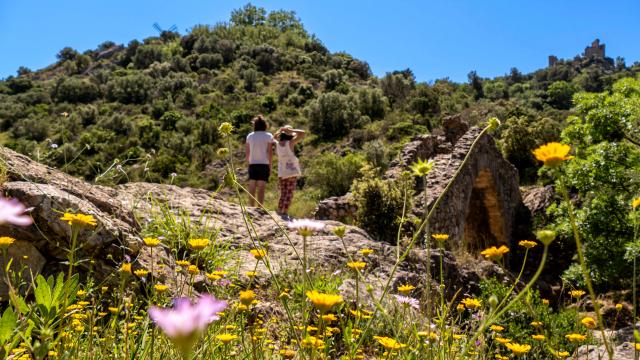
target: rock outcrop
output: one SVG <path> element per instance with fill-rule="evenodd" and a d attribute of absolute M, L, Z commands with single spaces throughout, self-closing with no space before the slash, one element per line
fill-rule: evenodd
<path fill-rule="evenodd" d="M 434 206 L 436 200 L 443 192 L 460 167 L 460 172 L 441 202 L 431 222 L 432 232 L 441 232 L 449 234 L 452 241 L 473 252 L 488 246 L 504 244 L 512 247 L 516 241 L 526 238 L 529 234 L 530 213 L 524 205 L 519 187 L 517 170 L 503 157 L 491 136 L 486 134 L 480 136 L 482 129 L 475 127 L 470 127 L 458 117 L 450 117 L 444 122 L 445 135 L 422 135 L 417 137 L 403 148 L 397 160 L 393 162 L 384 177 L 392 179 L 396 178 L 414 162 L 420 159 L 433 159 L 435 166 L 426 179 L 426 199 L 425 195 L 425 185 L 421 179 L 417 179 L 413 213 L 419 217 Z M 321 219 L 335 219 L 337 214 L 333 209 L 353 209 L 353 207 L 337 206 L 348 200 L 348 195 L 343 198 L 332 198 L 320 203 L 315 216 Z M 463 167 L 463 160 L 469 154 L 469 161 Z"/>
<path fill-rule="evenodd" d="M 123 261 L 131 261 L 134 268 L 145 268 L 152 271 L 157 279 L 177 289 L 184 278 L 175 271 L 175 254 L 164 248 L 150 249 L 141 245 L 141 236 L 147 223 L 156 222 L 177 227 L 187 224 L 209 234 L 232 255 L 225 267 L 238 269 L 239 275 L 253 270 L 257 263 L 249 251 L 258 242 L 268 248 L 271 269 L 267 269 L 261 261 L 258 265 L 256 281 L 268 283 L 274 274 L 300 267 L 303 238 L 286 230 L 286 224 L 273 214 L 257 209 L 242 210 L 241 206 L 222 200 L 218 194 L 204 190 L 149 183 L 131 183 L 111 188 L 92 185 L 56 170 L 37 163 L 6 148 L 0 148 L 0 152 L 8 172 L 8 181 L 3 184 L 4 195 L 20 199 L 30 209 L 35 224 L 25 228 L 4 225 L 0 226 L 0 234 L 14 237 L 20 240 L 10 254 L 16 259 L 27 253 L 28 260 L 38 262 L 31 266 L 34 274 L 40 271 L 50 274 L 65 270 L 66 250 L 69 246 L 70 227 L 59 219 L 64 211 L 80 212 L 93 215 L 98 223 L 95 229 L 85 229 L 80 232 L 78 258 L 90 260 L 79 264 L 79 270 L 85 273 L 89 271 L 100 280 L 118 279 L 117 270 Z M 439 274 L 437 265 L 442 255 L 448 295 L 452 295 L 460 288 L 461 294 L 477 292 L 480 279 L 489 274 L 507 277 L 501 268 L 484 261 L 461 264 L 448 252 L 433 251 L 429 261 L 423 249 L 414 249 L 392 275 L 396 254 L 396 247 L 376 241 L 360 228 L 348 226 L 343 242 L 333 234 L 332 229 L 343 224 L 333 221 L 325 221 L 325 230 L 309 239 L 309 257 L 312 265 L 320 271 L 346 270 L 347 252 L 352 255 L 364 247 L 373 249 L 365 277 L 375 290 L 369 295 L 375 296 L 389 280 L 394 286 L 401 283 L 425 284 L 426 265 L 431 264 L 433 275 Z M 253 225 L 250 235 L 245 222 L 249 217 Z M 346 296 L 351 292 L 347 281 L 342 289 Z M 207 279 L 203 276 L 197 276 L 195 286 Z M 249 281 L 241 275 L 238 281 Z"/>

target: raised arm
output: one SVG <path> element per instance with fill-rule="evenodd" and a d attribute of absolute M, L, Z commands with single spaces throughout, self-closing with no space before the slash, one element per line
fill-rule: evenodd
<path fill-rule="evenodd" d="M 306 132 L 304 130 L 298 129 L 288 129 L 289 133 L 289 134 L 293 136 L 293 138 L 290 142 L 291 146 L 293 146 L 296 144 L 306 136 Z"/>

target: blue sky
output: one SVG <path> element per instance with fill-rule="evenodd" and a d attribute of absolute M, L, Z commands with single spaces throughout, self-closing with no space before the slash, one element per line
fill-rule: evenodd
<path fill-rule="evenodd" d="M 571 58 L 597 37 L 606 44 L 608 57 L 623 56 L 629 64 L 640 60 L 640 27 L 637 17 L 640 12 L 640 0 L 620 0 L 612 3 L 600 1 L 548 0 L 464 0 L 430 1 L 328 0 L 316 1 L 294 0 L 253 1 L 268 10 L 294 10 L 302 20 L 308 31 L 317 35 L 331 51 L 345 51 L 368 62 L 376 75 L 411 67 L 420 82 L 446 77 L 465 82 L 468 71 L 475 70 L 483 77 L 503 76 L 512 66 L 526 72 L 547 66 L 547 55 L 554 54 L 561 58 Z M 175 1 L 155 0 L 0 0 L 0 78 L 13 75 L 20 64 L 36 70 L 55 61 L 55 55 L 62 47 L 69 46 L 81 51 L 93 48 L 107 40 L 123 43 L 157 34 L 152 26 L 155 21 L 165 28 L 175 24 L 183 35 L 194 24 L 211 24 L 228 20 L 231 10 L 241 7 L 248 1 L 224 0 L 189 0 Z"/>

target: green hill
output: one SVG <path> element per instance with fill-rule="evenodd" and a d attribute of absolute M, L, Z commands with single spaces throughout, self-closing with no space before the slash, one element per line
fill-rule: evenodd
<path fill-rule="evenodd" d="M 157 36 L 123 45 L 107 42 L 81 54 L 69 47 L 60 50 L 56 64 L 34 72 L 22 67 L 18 76 L 0 80 L 0 139 L 2 144 L 67 172 L 101 184 L 111 184 L 140 180 L 213 188 L 219 181 L 217 150 L 221 145 L 217 127 L 223 121 L 231 121 L 237 130 L 233 146 L 240 151 L 243 138 L 250 129 L 250 120 L 258 113 L 265 114 L 272 124 L 271 130 L 288 123 L 308 129 L 312 135 L 305 141 L 302 153 L 303 164 L 308 165 L 312 158 L 316 169 L 333 160 L 329 154 L 345 155 L 352 152 L 354 162 L 367 161 L 382 169 L 405 141 L 417 134 L 437 131 L 442 118 L 459 113 L 472 122 L 484 121 L 489 116 L 498 116 L 506 124 L 497 136 L 507 158 L 517 166 L 525 183 L 535 180 L 535 163 L 529 150 L 543 142 L 557 138 L 571 107 L 572 94 L 579 91 L 603 91 L 617 79 L 636 74 L 640 69 L 639 63 L 627 68 L 622 59 L 614 60 L 601 56 L 580 56 L 528 74 L 523 74 L 514 67 L 506 76 L 484 80 L 471 71 L 468 83 L 456 83 L 443 78 L 432 83 L 418 83 L 409 69 L 390 72 L 381 78 L 373 76 L 367 63 L 344 53 L 332 53 L 306 29 L 292 11 L 267 12 L 263 9 L 249 5 L 233 12 L 228 23 L 194 26 L 186 35 L 166 31 Z M 342 189 L 322 189 L 322 174 L 311 172 L 307 184 L 314 194 L 332 194 Z"/>

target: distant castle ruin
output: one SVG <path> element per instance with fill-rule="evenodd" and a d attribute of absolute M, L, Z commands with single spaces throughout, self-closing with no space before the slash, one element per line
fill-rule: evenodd
<path fill-rule="evenodd" d="M 599 39 L 595 39 L 591 44 L 591 45 L 586 47 L 582 56 L 584 59 L 595 58 L 601 59 L 605 59 L 605 44 L 601 44 Z M 559 58 L 551 54 L 548 58 L 548 66 L 554 66 L 559 62 Z"/>
<path fill-rule="evenodd" d="M 583 56 L 585 58 L 589 58 L 593 57 L 598 58 L 604 58 L 605 56 L 605 44 L 600 44 L 600 40 L 599 39 L 595 39 L 589 47 L 586 47 Z"/>

